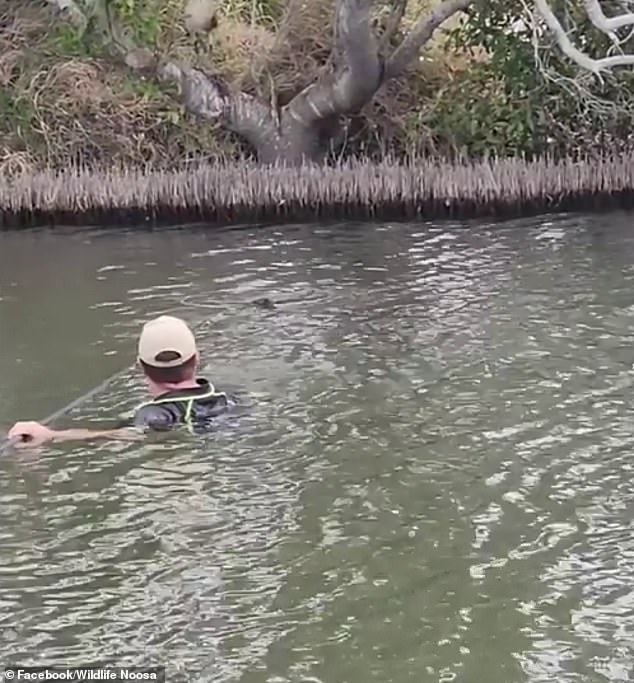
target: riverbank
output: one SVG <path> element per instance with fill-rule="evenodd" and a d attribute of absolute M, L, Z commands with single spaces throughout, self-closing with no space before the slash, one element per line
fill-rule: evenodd
<path fill-rule="evenodd" d="M 130 224 L 203 221 L 220 224 L 265 221 L 302 221 L 318 219 L 401 219 L 521 215 L 529 213 L 634 206 L 634 154 L 624 154 L 596 159 L 556 161 L 545 159 L 529 162 L 517 159 L 455 162 L 435 160 L 387 161 L 376 163 L 349 161 L 330 167 L 307 166 L 302 168 L 265 167 L 246 161 L 202 165 L 183 171 L 155 171 L 122 167 L 109 170 L 75 169 L 57 172 L 22 173 L 0 177 L 0 227 L 13 227 L 59 224 Z"/>
<path fill-rule="evenodd" d="M 440 28 L 407 73 L 384 84 L 372 100 L 347 122 L 343 138 L 337 138 L 333 151 L 336 158 L 405 158 L 414 151 L 418 156 L 483 158 L 487 156 L 539 158 L 545 155 L 560 158 L 634 150 L 630 124 L 634 108 L 627 83 L 596 91 L 584 84 L 598 110 L 580 106 L 579 96 L 544 78 L 535 64 L 529 36 L 505 33 L 499 24 L 510 20 L 503 11 L 491 28 L 491 16 L 472 14 L 468 22 L 456 18 Z M 112 51 L 112 40 L 93 24 L 82 33 L 52 9 L 52 4 L 27 0 L 0 0 L 0 174 L 33 173 L 80 164 L 106 169 L 116 167 L 179 169 L 203 158 L 210 163 L 239 159 L 253 148 L 215 122 L 187 112 L 176 89 L 139 74 Z M 182 27 L 185 0 L 165 0 L 158 16 L 153 0 L 109 3 L 117 20 L 139 46 L 219 76 L 234 90 L 253 96 L 266 105 L 281 107 L 328 71 L 331 58 L 332 0 L 309 3 L 289 3 L 284 0 L 226 0 L 218 10 L 218 25 L 202 46 Z M 437 5 L 435 0 L 410 1 L 402 28 L 392 39 L 396 46 L 420 17 Z M 375 17 L 378 26 L 387 18 Z"/>

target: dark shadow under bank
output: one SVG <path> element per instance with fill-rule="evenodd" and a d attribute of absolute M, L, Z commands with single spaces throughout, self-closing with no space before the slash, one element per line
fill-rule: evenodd
<path fill-rule="evenodd" d="M 456 163 L 434 160 L 370 163 L 351 161 L 336 167 L 305 167 L 298 169 L 279 167 L 260 167 L 243 161 L 199 167 L 181 171 L 158 171 L 139 169 L 76 169 L 0 178 L 0 228 L 73 225 L 96 226 L 154 226 L 205 222 L 211 226 L 344 220 L 379 221 L 414 221 L 436 219 L 505 218 L 560 212 L 597 211 L 634 208 L 634 153 L 596 159 L 555 161 L 547 159 L 529 162 L 518 159 L 488 160 Z"/>
<path fill-rule="evenodd" d="M 528 201 L 512 203 L 494 202 L 482 205 L 471 202 L 456 203 L 449 206 L 441 202 L 415 206 L 406 203 L 374 206 L 334 205 L 313 210 L 304 206 L 288 206 L 281 210 L 260 210 L 256 207 L 233 207 L 231 211 L 176 209 L 172 207 L 156 207 L 149 211 L 142 208 L 108 209 L 67 212 L 34 211 L 4 212 L 0 215 L 0 229 L 10 230 L 23 228 L 64 226 L 109 227 L 113 226 L 147 228 L 204 223 L 208 226 L 221 228 L 244 224 L 273 225 L 343 220 L 368 221 L 414 222 L 428 220 L 489 218 L 506 219 L 564 212 L 582 212 L 593 213 L 624 209 L 634 209 L 634 190 L 620 193 L 567 197 L 545 201 Z"/>

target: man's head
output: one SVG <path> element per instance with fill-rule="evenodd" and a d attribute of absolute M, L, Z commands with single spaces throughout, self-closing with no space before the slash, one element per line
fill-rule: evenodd
<path fill-rule="evenodd" d="M 143 327 L 138 346 L 138 358 L 141 368 L 150 382 L 158 385 L 177 384 L 194 379 L 198 362 L 198 355 L 195 338 L 192 332 L 183 320 L 170 316 L 161 316 L 149 322 Z"/>

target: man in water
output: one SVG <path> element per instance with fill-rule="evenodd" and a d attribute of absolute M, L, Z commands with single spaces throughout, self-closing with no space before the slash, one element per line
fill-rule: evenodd
<path fill-rule="evenodd" d="M 228 410 L 230 402 L 226 394 L 216 392 L 212 384 L 196 375 L 199 363 L 199 356 L 194 335 L 185 322 L 178 318 L 167 316 L 161 316 L 147 323 L 143 328 L 138 345 L 138 361 L 149 389 L 151 400 L 136 410 L 132 426 L 104 431 L 81 429 L 53 430 L 37 422 L 18 422 L 9 430 L 8 437 L 13 444 L 39 445 L 47 442 L 98 439 L 132 438 L 143 430 L 163 431 L 182 423 L 193 425 L 204 423 Z"/>

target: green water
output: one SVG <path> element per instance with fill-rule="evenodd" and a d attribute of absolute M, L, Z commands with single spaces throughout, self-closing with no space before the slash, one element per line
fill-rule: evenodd
<path fill-rule="evenodd" d="M 0 233 L 0 431 L 17 419 L 44 417 L 132 361 L 138 328 L 150 316 L 175 308 L 198 329 L 207 377 L 248 393 L 253 406 L 199 441 L 184 432 L 138 444 L 67 445 L 5 455 L 0 462 L 0 664 L 167 664 L 170 681 L 263 683 L 622 682 L 634 680 L 634 546 L 633 421 L 634 237 L 631 215 L 546 217 L 499 224 L 348 225 L 275 229 Z M 144 398 L 140 378 L 132 373 L 73 413 L 65 423 L 109 424 Z M 287 301 L 271 312 L 243 303 L 262 296 Z"/>

